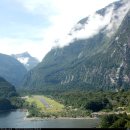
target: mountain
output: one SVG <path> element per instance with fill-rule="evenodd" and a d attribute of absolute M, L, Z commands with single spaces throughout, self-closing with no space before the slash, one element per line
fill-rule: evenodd
<path fill-rule="evenodd" d="M 3 111 L 8 110 L 15 109 L 16 107 L 12 105 L 9 99 L 14 96 L 17 96 L 17 94 L 14 86 L 9 83 L 9 82 L 4 79 L 5 78 L 0 77 L 0 111 L 1 111 L 5 110 Z"/>
<path fill-rule="evenodd" d="M 37 58 L 31 56 L 28 52 L 23 52 L 25 53 L 17 54 L 12 54 L 12 57 L 16 58 L 17 60 L 23 64 L 28 71 L 34 68 L 39 62 Z"/>
<path fill-rule="evenodd" d="M 0 52 L 0 76 L 2 77 L 12 84 L 16 86 L 18 86 L 23 78 L 24 76 L 27 72 L 26 68 L 18 61 L 14 58 L 8 55 L 2 54 Z"/>
<path fill-rule="evenodd" d="M 9 82 L 4 79 L 5 78 L 0 77 L 0 98 L 6 98 L 16 95 L 16 91 L 14 86 L 9 83 Z"/>
<path fill-rule="evenodd" d="M 67 34 L 66 39 L 68 38 L 69 40 L 68 44 L 62 48 L 58 47 L 52 49 L 45 57 L 41 63 L 27 74 L 24 80 L 23 86 L 26 88 L 39 90 L 43 89 L 45 91 L 52 91 L 56 90 L 57 91 L 74 90 L 78 89 L 83 90 L 94 90 L 98 89 L 109 90 L 115 91 L 123 88 L 128 90 L 130 87 L 130 28 L 130 0 L 121 0 L 111 4 L 106 7 L 87 17 L 79 21 L 71 30 L 69 34 Z M 62 39 L 58 41 L 58 42 L 62 42 Z"/>

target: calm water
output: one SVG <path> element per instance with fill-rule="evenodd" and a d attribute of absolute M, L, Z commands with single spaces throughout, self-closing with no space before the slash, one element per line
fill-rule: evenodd
<path fill-rule="evenodd" d="M 0 128 L 89 128 L 96 127 L 98 125 L 99 121 L 99 119 L 47 119 L 39 121 L 24 120 L 25 114 L 25 112 L 22 112 L 18 110 L 17 111 L 13 111 L 9 112 L 0 113 Z"/>

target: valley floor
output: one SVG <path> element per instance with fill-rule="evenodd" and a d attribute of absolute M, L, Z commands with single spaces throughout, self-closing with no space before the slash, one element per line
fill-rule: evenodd
<path fill-rule="evenodd" d="M 84 115 L 83 117 L 78 115 L 74 116 L 74 117 L 70 115 L 71 116 L 65 116 L 60 113 L 64 113 L 66 110 L 65 106 L 62 104 L 56 101 L 55 100 L 42 95 L 33 95 L 31 96 L 21 97 L 24 99 L 29 103 L 30 107 L 30 109 L 28 109 L 26 115 L 25 119 L 28 120 L 41 120 L 46 118 L 46 119 L 50 118 L 48 119 L 57 119 L 55 118 L 62 119 L 94 119 L 104 115 L 118 114 L 127 113 L 125 114 L 130 115 L 130 113 L 129 113 L 125 111 L 119 111 L 103 112 L 104 111 L 97 112 L 93 112 L 89 115 Z M 74 109 L 74 111 L 77 111 L 77 109 Z M 31 110 L 34 109 L 33 111 Z M 70 111 L 72 110 L 67 110 Z M 71 106 L 70 107 L 71 109 Z"/>
<path fill-rule="evenodd" d="M 11 101 L 20 108 L 22 108 L 26 109 L 26 115 L 25 120 L 31 120 L 60 119 L 93 119 L 99 119 L 101 122 L 101 124 L 107 123 L 110 118 L 110 121 L 114 118 L 113 122 L 112 123 L 110 122 L 110 126 L 111 126 L 116 123 L 118 124 L 122 123 L 128 126 L 130 122 L 129 117 L 130 119 L 130 105 L 129 107 L 130 99 L 130 93 L 129 91 L 127 92 L 95 92 L 97 93 L 89 92 L 86 93 L 82 92 L 78 92 L 62 93 L 60 94 L 58 93 L 50 95 L 34 95 L 22 97 L 18 97 L 14 100 Z M 99 126 L 104 128 L 104 124 Z M 122 122 L 125 118 L 126 122 Z M 19 102 L 20 100 L 21 98 L 21 103 Z"/>
<path fill-rule="evenodd" d="M 67 107 L 63 105 L 64 104 L 58 102 L 55 100 L 42 95 L 33 95 L 31 96 L 26 96 L 21 98 L 26 100 L 25 101 L 29 104 L 28 105 L 27 111 L 25 119 L 30 120 L 41 120 L 46 118 L 46 119 L 50 118 L 48 119 L 57 119 L 55 118 L 62 119 L 93 119 L 93 118 L 88 116 L 88 113 L 85 113 L 83 117 L 81 114 L 77 114 L 82 110 L 80 110 L 77 108 L 73 109 L 72 106 Z M 94 119 L 96 118 L 95 116 Z"/>

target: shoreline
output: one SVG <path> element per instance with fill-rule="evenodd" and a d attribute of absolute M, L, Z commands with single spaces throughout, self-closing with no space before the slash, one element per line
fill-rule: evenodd
<path fill-rule="evenodd" d="M 116 114 L 120 114 L 124 113 L 124 111 L 120 112 L 111 112 L 105 113 L 107 112 L 102 112 L 96 113 L 98 116 L 90 117 L 91 116 L 83 117 L 74 117 L 76 118 L 72 117 L 42 117 L 44 118 L 40 117 L 32 117 L 28 118 L 27 116 L 29 115 L 28 111 L 26 111 L 26 116 L 25 114 L 24 120 L 45 120 L 58 119 L 71 119 L 69 120 L 73 119 L 71 120 L 76 119 L 82 119 L 80 120 L 85 119 L 90 119 L 91 120 L 96 119 L 100 119 L 100 117 L 97 117 L 100 115 L 105 115 Z M 130 116 L 130 113 L 126 112 L 128 116 L 129 114 Z M 93 114 L 95 114 L 94 112 Z"/>
<path fill-rule="evenodd" d="M 71 119 L 69 120 L 76 119 L 100 119 L 97 117 L 89 117 L 91 116 L 83 117 L 75 117 L 77 118 L 71 117 L 42 117 L 44 118 L 40 117 L 32 117 L 28 118 L 27 116 L 29 115 L 28 109 L 26 112 L 26 116 L 25 114 L 24 120 L 31 120 L 29 121 L 38 120 L 51 120 L 58 119 L 56 120 L 61 119 Z"/>
<path fill-rule="evenodd" d="M 29 114 L 27 109 L 19 109 L 17 110 L 25 112 L 25 115 L 24 120 L 28 120 L 32 121 L 36 120 L 34 121 L 43 120 L 55 120 L 62 119 L 66 119 L 75 120 L 73 119 L 77 120 L 75 119 L 79 120 L 77 119 L 81 120 L 88 119 L 92 120 L 96 119 L 100 119 L 100 117 L 96 116 L 92 117 L 88 116 L 84 117 L 74 117 L 76 118 L 72 117 L 42 117 L 44 118 L 40 117 L 29 117 L 31 118 L 27 117 Z M 121 112 L 106 112 L 108 113 L 104 112 L 98 112 L 92 114 L 101 115 L 105 115 L 116 114 L 120 114 L 125 112 L 123 111 Z M 128 116 L 129 114 L 130 116 L 130 113 L 126 112 Z"/>
<path fill-rule="evenodd" d="M 71 119 L 69 120 L 78 119 L 100 119 L 96 117 L 88 117 L 90 116 L 86 117 L 75 117 L 77 118 L 71 117 L 42 117 L 44 118 L 40 117 L 32 117 L 28 118 L 27 115 L 28 117 L 28 111 L 27 111 L 25 116 L 24 119 L 25 120 L 31 120 L 29 121 L 38 120 L 52 120 L 65 119 Z"/>
<path fill-rule="evenodd" d="M 25 115 L 24 120 L 28 120 L 32 121 L 37 120 L 35 121 L 44 120 L 57 120 L 62 119 L 60 120 L 64 119 L 75 120 L 73 119 L 77 120 L 76 119 L 78 120 L 91 119 L 91 120 L 96 119 L 100 119 L 96 117 L 93 118 L 89 117 L 79 117 L 75 118 L 71 117 L 56 117 L 58 118 L 52 117 L 48 118 L 46 117 L 42 118 L 38 117 L 35 117 L 27 118 Z"/>

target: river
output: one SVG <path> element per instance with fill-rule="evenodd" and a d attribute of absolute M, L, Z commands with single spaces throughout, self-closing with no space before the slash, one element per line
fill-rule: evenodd
<path fill-rule="evenodd" d="M 23 112 L 19 111 L 21 110 L 15 110 L 17 111 L 5 112 L 0 113 L 0 128 L 92 128 L 97 127 L 99 123 L 99 119 L 52 119 L 36 120 L 25 120 L 25 114 L 27 113 Z"/>

